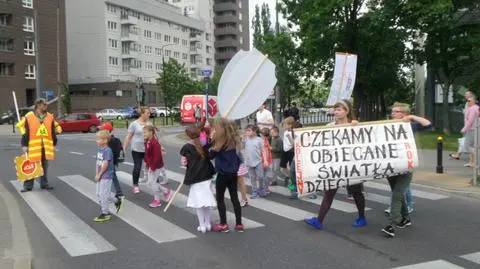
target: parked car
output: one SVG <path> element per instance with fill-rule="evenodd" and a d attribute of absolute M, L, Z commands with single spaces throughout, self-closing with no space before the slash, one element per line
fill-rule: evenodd
<path fill-rule="evenodd" d="M 10 111 L 6 112 L 4 112 L 0 117 L 0 124 L 12 124 L 17 121 L 17 117 L 15 113 Z M 26 108 L 19 108 L 20 117 L 22 117 L 26 115 L 32 109 Z"/>
<path fill-rule="evenodd" d="M 62 128 L 62 132 L 85 132 L 83 133 L 89 132 L 94 133 L 98 131 L 98 127 L 101 123 L 96 114 L 92 113 L 72 113 L 63 118 L 56 119 Z"/>
<path fill-rule="evenodd" d="M 100 120 L 123 119 L 130 117 L 128 116 L 130 115 L 126 112 L 120 110 L 114 109 L 103 109 L 103 110 L 97 113 L 96 112 L 96 117 Z"/>
<path fill-rule="evenodd" d="M 130 107 L 127 107 L 123 109 L 121 109 L 121 112 L 125 113 L 128 116 L 125 118 L 136 118 L 138 117 L 137 108 L 132 106 L 128 106 Z"/>

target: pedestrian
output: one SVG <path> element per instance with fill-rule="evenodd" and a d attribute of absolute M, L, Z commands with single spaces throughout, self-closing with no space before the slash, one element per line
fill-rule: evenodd
<path fill-rule="evenodd" d="M 147 125 L 153 125 L 149 122 L 150 112 L 149 107 L 141 107 L 138 109 L 140 116 L 139 114 L 139 118 L 131 123 L 128 128 L 128 133 L 125 139 L 124 146 L 124 152 L 126 152 L 131 143 L 131 149 L 132 157 L 134 165 L 132 173 L 133 187 L 132 192 L 137 195 L 140 191 L 138 187 L 139 180 L 145 153 L 145 146 L 144 141 L 143 128 Z"/>
<path fill-rule="evenodd" d="M 112 181 L 115 189 L 116 197 L 120 199 L 124 199 L 124 197 L 121 186 L 118 179 L 116 172 L 117 168 L 118 168 L 119 162 L 124 160 L 124 153 L 122 144 L 119 138 L 115 137 L 113 133 L 113 126 L 110 122 L 106 122 L 101 125 L 99 129 L 108 131 L 111 135 L 108 141 L 108 147 L 112 150 L 113 158 L 114 169 Z"/>
<path fill-rule="evenodd" d="M 248 172 L 251 182 L 252 191 L 251 195 L 251 199 L 265 196 L 264 169 L 262 159 L 262 147 L 263 143 L 261 138 L 256 135 L 257 131 L 257 127 L 254 125 L 247 125 L 245 131 L 244 138 L 245 144 L 245 163 L 248 168 Z"/>
<path fill-rule="evenodd" d="M 281 158 L 283 151 L 283 141 L 280 137 L 279 134 L 279 130 L 277 126 L 273 126 L 271 130 L 271 137 L 272 159 L 272 167 L 273 179 L 271 185 L 273 186 L 277 185 L 277 178 L 279 174 L 280 170 L 280 164 Z"/>
<path fill-rule="evenodd" d="M 335 121 L 331 123 L 327 124 L 327 126 L 332 127 L 336 125 L 347 124 L 356 124 L 357 122 L 355 119 L 353 111 L 353 107 L 350 101 L 343 99 L 334 104 L 334 113 Z M 319 211 L 318 216 L 306 219 L 305 220 L 306 223 L 318 229 L 323 229 L 325 217 L 329 210 L 332 204 L 338 189 L 331 189 L 325 191 Z M 347 188 L 354 198 L 358 213 L 358 218 L 353 222 L 352 226 L 356 228 L 367 226 L 367 221 L 365 217 L 365 198 L 362 189 L 362 184 L 348 185 Z"/>
<path fill-rule="evenodd" d="M 216 198 L 220 219 L 220 223 L 214 226 L 214 231 L 223 232 L 229 232 L 229 227 L 226 221 L 226 209 L 224 199 L 224 194 L 227 187 L 229 192 L 231 201 L 233 206 L 236 220 L 235 230 L 239 232 L 244 232 L 244 227 L 242 223 L 242 214 L 237 192 L 237 176 L 240 164 L 240 159 L 236 151 L 239 140 L 234 123 L 225 119 L 219 119 L 215 124 L 211 134 L 212 144 L 208 145 L 210 158 L 214 159 L 217 175 L 215 189 L 216 187 Z"/>
<path fill-rule="evenodd" d="M 27 154 L 30 161 L 40 161 L 43 169 L 43 174 L 40 178 L 40 188 L 46 190 L 51 190 L 54 188 L 49 183 L 47 178 L 48 166 L 48 162 L 55 159 L 55 148 L 57 144 L 57 134 L 61 133 L 62 129 L 51 114 L 47 110 L 47 104 L 45 100 L 40 98 L 35 101 L 34 110 L 27 113 L 16 125 L 22 135 L 21 144 L 23 152 Z M 32 190 L 34 186 L 34 180 L 28 180 L 23 183 L 23 188 L 20 192 L 28 192 Z"/>
<path fill-rule="evenodd" d="M 292 133 L 295 125 L 295 119 L 289 115 L 283 122 L 284 129 L 283 140 L 283 151 L 280 162 L 280 167 L 285 177 L 284 185 L 287 186 L 289 185 L 290 176 L 290 172 L 288 168 L 292 164 L 294 156 L 293 139 Z M 291 180 L 294 181 L 293 177 Z"/>
<path fill-rule="evenodd" d="M 197 125 L 200 131 L 199 137 L 202 147 L 206 145 L 208 141 L 208 134 L 205 126 L 208 121 L 204 122 L 198 122 Z"/>
<path fill-rule="evenodd" d="M 259 129 L 260 130 L 264 128 L 268 128 L 269 129 L 273 127 L 274 123 L 274 121 L 273 116 L 271 112 L 264 107 L 266 107 L 265 103 L 261 105 L 256 114 L 256 117 L 257 125 Z"/>
<path fill-rule="evenodd" d="M 199 123 L 201 120 L 202 116 L 202 112 L 199 104 L 196 104 L 195 107 L 194 111 L 195 123 Z"/>
<path fill-rule="evenodd" d="M 392 192 L 390 205 L 389 224 L 381 231 L 389 237 L 395 237 L 395 227 L 402 229 L 412 225 L 410 215 L 405 197 L 405 194 L 410 185 L 412 178 L 412 172 L 408 171 L 403 174 L 390 177 L 387 178 Z M 408 104 L 395 102 L 392 108 L 392 120 L 403 120 L 410 123 L 412 130 L 414 133 L 421 130 L 431 128 L 431 122 L 427 119 L 414 115 L 410 115 L 410 107 Z"/>
<path fill-rule="evenodd" d="M 450 153 L 449 156 L 454 159 L 459 160 L 462 153 L 468 153 L 469 151 L 468 147 L 465 144 L 465 136 L 459 139 L 458 140 L 458 151 L 455 153 Z M 475 97 L 474 96 L 473 92 L 469 91 L 466 91 L 464 95 L 465 101 L 465 105 L 463 111 L 462 111 L 464 115 L 464 126 L 465 124 L 466 112 L 467 112 L 469 105 L 468 99 L 471 97 Z"/>
<path fill-rule="evenodd" d="M 464 118 L 464 126 L 461 130 L 461 133 L 464 134 L 465 140 L 465 145 L 469 153 L 469 162 L 464 165 L 466 167 L 475 167 L 474 145 L 475 136 L 474 138 L 475 125 L 475 121 L 479 118 L 479 108 L 476 104 L 476 97 L 472 94 L 467 100 L 467 109 Z"/>
<path fill-rule="evenodd" d="M 295 101 L 294 103 L 293 101 L 292 106 L 289 110 L 290 114 L 290 116 L 294 117 L 294 118 L 297 123 L 300 119 L 300 115 L 299 110 L 297 107 Z"/>
<path fill-rule="evenodd" d="M 270 190 L 269 187 L 271 184 L 273 180 L 272 163 L 273 163 L 272 156 L 272 148 L 270 142 L 271 137 L 270 136 L 270 130 L 267 128 L 263 128 L 260 133 L 261 134 L 262 144 L 261 155 L 262 159 L 263 175 L 264 175 L 265 195 L 266 195 L 270 194 Z"/>
<path fill-rule="evenodd" d="M 112 181 L 114 174 L 113 152 L 108 146 L 108 141 L 111 135 L 107 130 L 100 130 L 96 135 L 97 140 L 96 141 L 98 147 L 96 161 L 96 172 L 95 181 L 97 182 L 96 187 L 96 193 L 101 205 L 101 213 L 98 217 L 94 218 L 94 222 L 103 222 L 111 220 L 111 215 L 109 211 L 109 203 L 114 203 L 118 214 L 122 204 L 122 199 L 111 196 L 111 191 Z"/>
<path fill-rule="evenodd" d="M 182 165 L 186 167 L 184 182 L 185 185 L 190 186 L 187 202 L 187 207 L 196 209 L 199 224 L 197 228 L 198 231 L 204 233 L 211 230 L 211 215 L 212 207 L 216 207 L 216 202 L 212 191 L 210 188 L 210 181 L 215 173 L 215 168 L 208 157 L 208 153 L 206 146 L 202 146 L 199 138 L 200 132 L 199 128 L 193 125 L 187 127 L 185 133 L 190 140 L 181 148 L 180 152 Z"/>

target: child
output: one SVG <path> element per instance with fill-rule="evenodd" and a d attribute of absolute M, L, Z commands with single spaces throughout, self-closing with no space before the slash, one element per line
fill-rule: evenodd
<path fill-rule="evenodd" d="M 109 202 L 113 202 L 118 212 L 122 204 L 122 200 L 111 196 L 111 189 L 112 181 L 114 174 L 113 154 L 111 150 L 108 146 L 108 141 L 111 136 L 109 132 L 105 130 L 101 130 L 96 134 L 98 149 L 97 153 L 96 168 L 96 173 L 95 180 L 97 181 L 96 192 L 100 202 L 101 208 L 101 214 L 93 220 L 96 222 L 103 222 L 111 220 L 111 215 L 109 212 Z"/>
<path fill-rule="evenodd" d="M 262 152 L 261 150 L 263 172 L 264 176 L 265 192 L 266 195 L 270 194 L 269 186 L 270 186 L 273 177 L 272 172 L 272 149 L 270 145 L 270 130 L 267 128 L 263 128 L 260 133 L 261 134 L 262 142 Z"/>
<path fill-rule="evenodd" d="M 283 151 L 283 142 L 279 135 L 279 130 L 277 126 L 274 126 L 270 131 L 271 136 L 272 158 L 272 165 L 273 179 L 271 183 L 272 187 L 273 186 L 277 185 L 277 181 L 276 181 L 278 173 L 280 169 L 280 164 L 281 158 Z"/>
<path fill-rule="evenodd" d="M 285 176 L 285 186 L 289 185 L 288 184 L 290 174 L 287 167 L 288 163 L 291 166 L 294 156 L 293 142 L 292 131 L 295 125 L 295 119 L 292 117 L 288 117 L 284 120 L 283 124 L 285 129 L 283 139 L 283 152 L 281 157 L 280 166 Z M 292 181 L 294 180 L 293 178 Z"/>
<path fill-rule="evenodd" d="M 249 176 L 251 180 L 252 186 L 252 191 L 251 198 L 254 199 L 259 197 L 259 196 L 263 197 L 265 194 L 264 176 L 264 172 L 262 160 L 262 139 L 257 136 L 257 127 L 253 125 L 247 125 L 245 131 L 245 152 L 246 158 L 245 163 L 248 168 L 249 172 Z"/>
<path fill-rule="evenodd" d="M 184 184 L 190 187 L 187 203 L 187 207 L 195 208 L 197 213 L 199 224 L 197 228 L 198 231 L 204 233 L 211 230 L 211 223 L 210 219 L 211 215 L 211 208 L 217 206 L 212 192 L 210 188 L 210 180 L 216 172 L 208 156 L 208 151 L 202 146 L 199 138 L 200 132 L 199 128 L 193 125 L 186 128 L 186 135 L 189 137 L 190 141 L 181 148 L 180 152 L 182 165 L 186 166 L 186 170 Z"/>
<path fill-rule="evenodd" d="M 240 159 L 236 152 L 238 141 L 235 124 L 225 119 L 220 119 L 215 124 L 211 133 L 212 143 L 208 145 L 210 153 L 210 158 L 215 160 L 215 167 L 217 172 L 216 187 L 216 195 L 217 205 L 220 217 L 220 223 L 214 226 L 214 231 L 223 232 L 229 232 L 229 227 L 226 221 L 226 209 L 224 199 L 225 190 L 228 188 L 235 214 L 236 222 L 235 230 L 239 232 L 244 232 L 244 227 L 241 218 L 241 207 L 238 199 L 237 188 L 237 176 L 240 164 Z"/>
<path fill-rule="evenodd" d="M 161 207 L 160 196 L 163 192 L 163 194 L 165 201 L 169 200 L 171 194 L 171 190 L 163 187 L 161 185 L 159 182 L 159 178 L 162 177 L 161 183 L 166 182 L 164 167 L 163 157 L 161 145 L 159 143 L 156 136 L 155 127 L 151 125 L 147 125 L 143 127 L 143 131 L 145 142 L 145 158 L 144 156 L 146 172 L 147 186 L 153 191 L 154 195 L 153 201 L 149 205 L 149 207 L 154 208 Z"/>
<path fill-rule="evenodd" d="M 202 121 L 202 122 L 197 123 L 200 132 L 199 135 L 199 139 L 201 143 L 202 147 L 206 145 L 207 144 L 208 136 L 207 131 L 205 127 L 205 122 Z"/>
<path fill-rule="evenodd" d="M 111 123 L 109 122 L 104 122 L 99 128 L 100 130 L 104 130 L 108 131 L 111 135 L 111 136 L 108 143 L 108 147 L 112 150 L 113 158 L 114 170 L 112 182 L 114 186 L 116 195 L 117 198 L 124 199 L 124 196 L 119 182 L 116 173 L 116 167 L 117 169 L 119 162 L 123 162 L 125 155 L 123 151 L 123 147 L 121 142 L 118 138 L 113 135 L 113 127 Z"/>
<path fill-rule="evenodd" d="M 244 207 L 248 205 L 247 190 L 247 185 L 246 187 L 244 176 L 248 174 L 248 168 L 245 163 L 245 161 L 241 152 L 242 148 L 240 144 L 237 148 L 237 154 L 239 157 L 241 162 L 237 174 L 237 182 L 240 187 L 240 191 L 242 199 L 240 202 L 241 207 Z"/>

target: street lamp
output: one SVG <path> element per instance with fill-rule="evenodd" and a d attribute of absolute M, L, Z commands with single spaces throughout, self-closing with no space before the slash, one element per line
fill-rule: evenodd
<path fill-rule="evenodd" d="M 166 110 L 166 117 L 168 114 L 168 108 L 166 94 L 166 88 L 167 86 L 166 81 L 166 77 L 165 60 L 165 56 L 164 58 L 165 53 L 164 48 L 168 47 L 169 46 L 176 45 L 174 44 L 166 44 L 161 47 L 162 55 L 162 63 L 163 81 L 163 91 L 164 103 Z"/>

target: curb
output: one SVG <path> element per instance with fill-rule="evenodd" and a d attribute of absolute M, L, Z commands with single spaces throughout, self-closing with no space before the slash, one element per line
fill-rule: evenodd
<path fill-rule="evenodd" d="M 5 250 L 4 257 L 2 258 L 11 259 L 14 261 L 13 269 L 32 269 L 32 261 L 33 255 L 27 231 L 24 220 L 20 212 L 18 204 L 13 196 L 8 191 L 3 184 L 0 184 L 0 195 L 6 203 L 10 221 L 11 225 L 12 239 L 12 250 Z"/>

